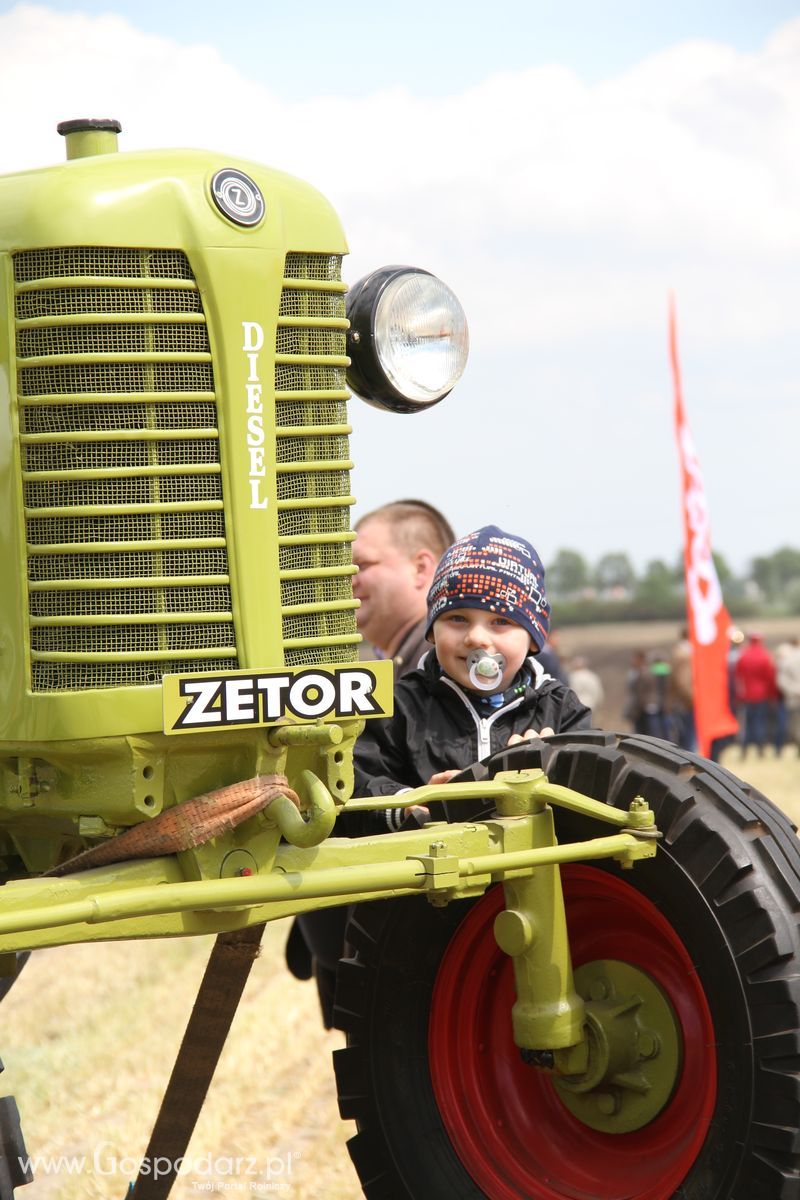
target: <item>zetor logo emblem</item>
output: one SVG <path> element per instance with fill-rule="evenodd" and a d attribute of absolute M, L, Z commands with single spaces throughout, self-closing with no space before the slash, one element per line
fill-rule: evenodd
<path fill-rule="evenodd" d="M 233 222 L 243 226 L 254 226 L 262 220 L 265 212 L 265 203 L 262 193 L 254 181 L 245 174 L 229 167 L 216 173 L 211 182 L 211 192 L 216 205 L 223 214 Z"/>
<path fill-rule="evenodd" d="M 323 719 L 381 717 L 391 711 L 391 680 L 384 679 L 383 663 L 370 663 L 377 671 L 358 666 L 327 670 L 315 668 L 224 676 L 170 676 L 164 678 L 164 728 L 167 733 L 238 726 L 267 725 L 286 720 L 307 721 Z"/>

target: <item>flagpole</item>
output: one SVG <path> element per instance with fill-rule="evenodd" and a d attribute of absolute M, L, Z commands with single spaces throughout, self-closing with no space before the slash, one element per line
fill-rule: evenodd
<path fill-rule="evenodd" d="M 692 652 L 693 701 L 698 744 L 701 755 L 709 758 L 714 742 L 737 731 L 738 723 L 730 710 L 728 680 L 728 658 L 730 618 L 724 603 L 712 552 L 709 513 L 700 465 L 685 413 L 678 351 L 675 297 L 669 293 L 669 348 L 674 397 L 674 420 L 681 472 L 681 496 L 684 536 L 684 572 L 686 591 L 687 623 Z"/>

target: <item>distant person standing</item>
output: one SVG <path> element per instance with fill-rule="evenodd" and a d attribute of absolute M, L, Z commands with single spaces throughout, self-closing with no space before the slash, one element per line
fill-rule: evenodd
<path fill-rule="evenodd" d="M 796 746 L 800 754 L 800 638 L 795 638 L 778 646 L 775 654 L 777 685 L 785 703 L 787 727 L 787 742 Z"/>
<path fill-rule="evenodd" d="M 772 657 L 764 645 L 761 633 L 749 633 L 748 644 L 740 653 L 735 664 L 734 673 L 737 702 L 743 711 L 744 725 L 742 740 L 742 758 L 746 755 L 749 745 L 755 745 L 759 755 L 763 755 L 770 709 L 777 699 L 777 683 L 775 665 Z"/>
<path fill-rule="evenodd" d="M 664 690 L 665 676 L 669 671 L 668 665 L 659 656 L 654 660 L 642 649 L 634 650 L 626 681 L 626 701 L 623 715 L 631 723 L 634 733 L 660 737 L 665 737 L 664 714 Z"/>
<path fill-rule="evenodd" d="M 678 746 L 689 751 L 695 750 L 697 743 L 694 714 L 693 674 L 692 667 L 692 648 L 687 629 L 683 627 L 670 659 L 670 670 L 667 687 L 667 709 L 674 739 Z"/>
<path fill-rule="evenodd" d="M 602 704 L 605 697 L 603 685 L 599 675 L 591 669 L 586 658 L 582 656 L 577 656 L 572 660 L 568 673 L 568 683 L 579 699 L 588 709 L 597 710 Z"/>
<path fill-rule="evenodd" d="M 560 682 L 569 684 L 568 672 L 562 662 L 560 652 L 558 631 L 551 629 L 547 642 L 537 656 L 538 661 L 547 673 Z"/>
<path fill-rule="evenodd" d="M 433 506 L 422 500 L 408 499 L 393 502 L 367 513 L 355 526 L 357 536 L 353 545 L 353 562 L 359 569 L 353 581 L 353 594 L 361 603 L 355 615 L 359 631 L 380 657 L 391 658 L 394 663 L 396 680 L 416 668 L 420 658 L 431 646 L 425 639 L 427 607 L 426 598 L 438 563 L 445 551 L 457 538 L 446 517 Z"/>
<path fill-rule="evenodd" d="M 659 651 L 653 651 L 649 659 L 649 670 L 653 683 L 654 700 L 652 705 L 651 734 L 664 740 L 675 741 L 675 726 L 669 711 L 669 694 L 671 671 L 671 666 L 666 656 Z"/>

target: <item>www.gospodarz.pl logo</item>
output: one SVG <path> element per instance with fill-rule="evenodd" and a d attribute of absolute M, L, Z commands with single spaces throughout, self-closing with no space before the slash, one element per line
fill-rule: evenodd
<path fill-rule="evenodd" d="M 300 1152 L 291 1151 L 262 1160 L 249 1156 L 216 1155 L 211 1153 L 183 1157 L 173 1160 L 166 1156 L 141 1159 L 131 1155 L 117 1156 L 110 1143 L 102 1143 L 91 1155 L 67 1156 L 34 1155 L 18 1159 L 23 1172 L 31 1171 L 34 1177 L 65 1175 L 121 1176 L 131 1181 L 140 1176 L 148 1176 L 156 1180 L 171 1176 L 194 1177 L 192 1186 L 199 1192 L 246 1191 L 252 1194 L 287 1191 L 291 1188 L 294 1162 L 300 1157 Z"/>

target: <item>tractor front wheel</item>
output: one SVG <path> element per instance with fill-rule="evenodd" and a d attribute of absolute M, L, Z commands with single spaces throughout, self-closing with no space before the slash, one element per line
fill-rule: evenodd
<path fill-rule="evenodd" d="M 335 1019 L 348 1034 L 348 1046 L 334 1055 L 341 1113 L 359 1126 L 349 1148 L 368 1200 L 754 1200 L 796 1200 L 800 1195 L 798 1104 L 800 1097 L 800 845 L 786 817 L 723 769 L 654 739 L 590 733 L 560 736 L 537 750 L 500 754 L 488 763 L 488 773 L 534 763 L 530 756 L 541 755 L 550 780 L 625 809 L 637 794 L 647 797 L 664 836 L 656 858 L 623 872 L 613 862 L 561 868 L 576 985 L 657 996 L 665 1029 L 641 1035 L 642 1052 L 662 1073 L 663 1093 L 630 1129 L 617 1089 L 604 1084 L 575 1099 L 552 1071 L 524 1062 L 510 1034 L 514 971 L 492 936 L 493 920 L 504 902 L 498 886 L 479 899 L 432 909 L 422 897 L 359 906 L 347 932 L 354 956 L 340 964 Z M 559 842 L 602 835 L 609 827 L 561 810 L 556 815 Z"/>

